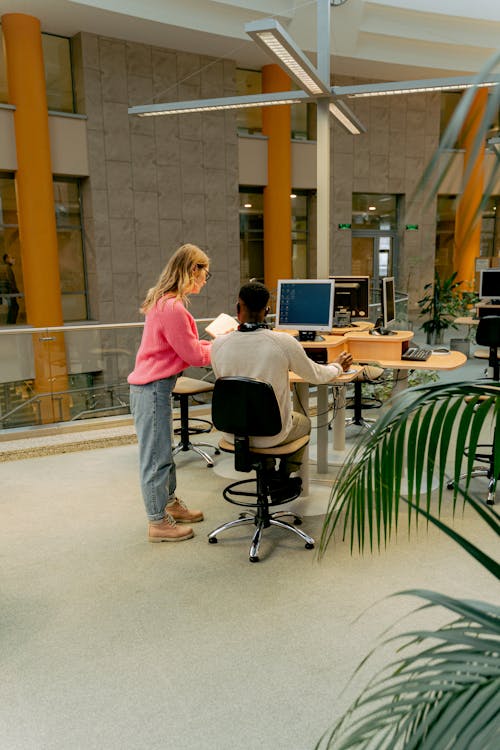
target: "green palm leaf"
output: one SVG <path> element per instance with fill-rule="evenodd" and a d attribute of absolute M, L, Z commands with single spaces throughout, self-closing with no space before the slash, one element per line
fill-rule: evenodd
<path fill-rule="evenodd" d="M 406 639 L 400 650 L 406 654 L 392 663 L 374 678 L 340 721 L 317 743 L 316 750 L 370 750 L 485 750 L 494 750 L 500 745 L 500 607 L 482 602 L 457 600 L 434 592 L 414 590 L 400 593 L 417 596 L 425 600 L 424 608 L 441 606 L 458 615 L 453 622 L 434 631 L 419 630 L 397 637 Z"/>
<path fill-rule="evenodd" d="M 500 519 L 494 509 L 486 506 L 468 490 L 468 482 L 461 488 L 458 479 L 465 466 L 470 473 L 476 447 L 487 424 L 491 425 L 487 440 L 492 440 L 493 428 L 498 422 L 500 430 L 500 383 L 481 381 L 473 384 L 469 382 L 427 384 L 408 390 L 393 401 L 390 408 L 355 448 L 342 468 L 331 494 L 319 547 L 322 556 L 343 517 L 343 535 L 350 537 L 351 549 L 356 543 L 362 552 L 368 539 L 370 549 L 387 544 L 392 531 L 397 528 L 400 499 L 408 508 L 408 527 L 409 533 L 421 515 L 445 532 L 496 575 L 500 577 L 500 566 L 485 553 L 439 520 L 444 489 L 448 480 L 445 470 L 447 463 L 451 466 L 450 475 L 454 482 L 451 508 L 455 514 L 459 497 L 486 521 L 495 534 L 500 535 Z M 432 479 L 438 482 L 438 502 L 433 512 Z M 400 488 L 405 477 L 408 484 L 407 497 L 400 497 Z M 468 463 L 463 454 L 467 444 L 471 447 Z M 427 472 L 427 482 L 422 479 Z"/>

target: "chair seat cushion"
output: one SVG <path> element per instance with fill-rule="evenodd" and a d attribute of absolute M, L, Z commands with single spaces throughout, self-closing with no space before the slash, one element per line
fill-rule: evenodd
<path fill-rule="evenodd" d="M 252 455 L 262 455 L 279 457 L 292 454 L 309 443 L 309 436 L 307 435 L 286 444 L 267 448 L 254 448 L 250 451 Z M 219 443 L 219 448 L 226 452 L 234 453 L 235 448 L 234 445 L 223 438 Z"/>
<path fill-rule="evenodd" d="M 214 388 L 214 384 L 209 382 L 192 378 L 182 376 L 177 379 L 173 392 L 175 395 L 192 395 L 212 391 Z"/>

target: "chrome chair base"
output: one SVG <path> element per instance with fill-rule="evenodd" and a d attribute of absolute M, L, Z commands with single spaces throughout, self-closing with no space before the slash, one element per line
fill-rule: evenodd
<path fill-rule="evenodd" d="M 221 532 L 225 530 L 243 525 L 254 524 L 256 527 L 252 540 L 249 552 L 249 558 L 250 562 L 259 562 L 259 551 L 263 530 L 271 526 L 275 526 L 286 530 L 292 532 L 305 542 L 305 549 L 313 549 L 315 544 L 314 539 L 293 525 L 279 519 L 285 516 L 292 516 L 294 524 L 300 525 L 303 522 L 301 517 L 292 512 L 281 511 L 269 515 L 268 519 L 258 518 L 259 514 L 254 514 L 250 512 L 242 512 L 239 518 L 225 523 L 213 530 L 208 536 L 208 542 L 214 544 L 218 542 L 217 535 Z"/>
<path fill-rule="evenodd" d="M 210 444 L 200 443 L 194 444 L 190 442 L 185 443 L 181 442 L 174 448 L 173 452 L 173 456 L 177 455 L 178 453 L 182 451 L 186 452 L 190 450 L 196 453 L 206 461 L 208 468 L 213 468 L 214 462 L 211 456 L 206 452 L 200 449 L 202 447 L 214 449 L 215 456 L 220 454 L 220 450 L 214 446 Z"/>
<path fill-rule="evenodd" d="M 490 476 L 490 471 L 485 468 L 478 468 L 471 471 L 470 478 L 473 478 L 482 476 L 489 477 L 487 498 L 486 500 L 486 504 L 491 505 L 495 505 L 496 489 L 497 480 L 494 476 Z M 450 480 L 447 484 L 447 489 L 453 489 L 455 485 L 454 481 Z M 467 479 L 469 475 L 467 474 L 463 474 L 459 476 L 459 481 Z"/>

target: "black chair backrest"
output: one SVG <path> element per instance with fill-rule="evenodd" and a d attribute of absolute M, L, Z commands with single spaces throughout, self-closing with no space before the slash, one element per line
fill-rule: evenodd
<path fill-rule="evenodd" d="M 476 342 L 481 345 L 489 347 L 489 364 L 493 369 L 493 376 L 494 380 L 499 380 L 499 363 L 497 350 L 500 345 L 500 316 L 495 315 L 480 317 L 476 334 Z"/>
<path fill-rule="evenodd" d="M 275 395 L 272 386 L 268 383 L 245 377 L 232 376 L 220 378 L 216 380 L 212 397 L 212 420 L 217 430 L 236 435 L 245 436 L 270 436 L 278 434 L 282 428 L 279 406 Z"/>

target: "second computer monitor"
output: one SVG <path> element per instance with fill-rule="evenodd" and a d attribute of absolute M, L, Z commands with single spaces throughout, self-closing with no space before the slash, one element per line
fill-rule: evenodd
<path fill-rule="evenodd" d="M 395 322 L 396 316 L 395 282 L 394 277 L 386 277 L 381 280 L 381 299 L 382 311 L 383 325 L 386 329 L 390 324 Z"/>
<path fill-rule="evenodd" d="M 482 269 L 480 274 L 479 297 L 483 300 L 500 300 L 500 268 L 490 268 L 488 269 Z"/>
<path fill-rule="evenodd" d="M 369 276 L 344 276 L 336 275 L 329 277 L 335 281 L 335 291 L 334 312 L 336 316 L 341 316 L 348 315 L 350 319 L 363 319 L 367 320 L 369 315 L 369 294 L 370 280 Z"/>
<path fill-rule="evenodd" d="M 320 280 L 306 279 L 295 279 L 291 280 L 279 280 L 277 290 L 276 323 L 275 328 L 280 329 L 298 329 L 300 338 L 314 340 L 316 332 L 328 332 L 332 329 L 333 321 L 333 309 L 335 282 L 330 279 Z"/>

